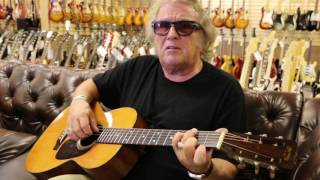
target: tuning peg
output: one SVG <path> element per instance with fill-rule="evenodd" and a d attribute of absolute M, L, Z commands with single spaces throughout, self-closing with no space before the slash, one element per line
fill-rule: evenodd
<path fill-rule="evenodd" d="M 276 139 L 283 139 L 283 136 L 277 136 Z"/>
<path fill-rule="evenodd" d="M 244 158 L 242 157 L 238 157 L 239 165 L 238 163 L 238 168 L 243 169 L 247 168 L 246 167 L 246 164 L 244 162 Z"/>
<path fill-rule="evenodd" d="M 261 137 L 268 137 L 268 135 L 264 133 L 265 134 L 260 134 Z"/>
<path fill-rule="evenodd" d="M 259 173 L 260 168 L 259 163 L 255 161 L 254 163 L 255 169 L 255 175 L 258 175 Z"/>
<path fill-rule="evenodd" d="M 276 167 L 274 166 L 269 166 L 269 175 L 271 179 L 274 179 L 275 177 L 275 173 Z"/>
<path fill-rule="evenodd" d="M 252 132 L 247 132 L 244 134 L 251 135 L 252 135 Z"/>

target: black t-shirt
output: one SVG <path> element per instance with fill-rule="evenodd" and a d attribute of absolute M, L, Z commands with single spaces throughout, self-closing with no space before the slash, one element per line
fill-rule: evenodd
<path fill-rule="evenodd" d="M 153 56 L 142 56 L 120 65 L 115 68 L 93 78 L 98 90 L 100 96 L 100 100 L 103 104 L 111 109 L 125 106 L 134 107 L 151 128 L 187 130 L 194 128 L 201 130 L 214 130 L 218 128 L 225 127 L 231 132 L 244 132 L 246 129 L 246 118 L 243 92 L 238 82 L 230 75 L 220 70 L 205 62 L 200 73 L 189 80 L 184 82 L 174 82 L 165 78 L 162 68 L 157 57 Z M 172 147 L 147 147 L 147 153 L 143 155 L 130 173 L 126 179 L 137 179 L 141 180 L 146 179 L 189 179 L 186 170 L 175 157 Z M 225 154 L 215 150 L 213 156 L 226 159 Z"/>

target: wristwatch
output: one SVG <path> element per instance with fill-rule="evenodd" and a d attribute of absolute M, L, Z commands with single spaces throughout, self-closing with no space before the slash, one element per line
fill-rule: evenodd
<path fill-rule="evenodd" d="M 193 178 L 194 179 L 200 180 L 204 178 L 209 176 L 211 174 L 213 167 L 213 165 L 212 160 L 210 164 L 210 165 L 208 169 L 209 170 L 207 170 L 203 173 L 199 174 L 195 174 L 189 171 L 188 172 L 189 177 Z"/>

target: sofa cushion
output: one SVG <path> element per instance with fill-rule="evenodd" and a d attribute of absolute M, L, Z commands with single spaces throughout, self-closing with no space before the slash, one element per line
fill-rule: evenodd
<path fill-rule="evenodd" d="M 0 123 L 3 128 L 38 135 L 40 135 L 57 115 L 68 106 L 72 94 L 75 89 L 81 82 L 99 72 L 100 71 L 78 71 L 61 67 L 52 67 L 36 64 L 22 64 L 18 62 L 12 62 L 10 61 L 5 64 L 0 66 Z"/>
<path fill-rule="evenodd" d="M 12 131 L 1 128 L 0 129 L 0 165 L 6 162 L 11 159 L 16 157 L 25 152 L 31 147 L 36 140 L 36 136 L 30 134 Z"/>
<path fill-rule="evenodd" d="M 262 134 L 264 133 L 270 136 L 282 136 L 287 139 L 295 140 L 300 121 L 301 113 L 303 106 L 303 97 L 301 94 L 295 93 L 280 92 L 268 91 L 261 92 L 253 91 L 245 91 L 246 106 L 247 112 L 248 125 L 249 125 L 248 129 L 254 134 Z"/>

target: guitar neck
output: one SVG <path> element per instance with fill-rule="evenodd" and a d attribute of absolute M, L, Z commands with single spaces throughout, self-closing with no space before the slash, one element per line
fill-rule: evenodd
<path fill-rule="evenodd" d="M 97 140 L 98 143 L 113 144 L 124 144 L 137 145 L 160 146 L 172 146 L 172 140 L 174 135 L 178 132 L 183 132 L 185 131 L 177 130 L 155 129 L 129 128 L 104 128 L 101 134 Z M 224 134 L 219 133 L 210 131 L 199 131 L 197 138 L 199 144 L 203 144 L 207 147 L 213 147 L 220 148 L 223 140 Z"/>

